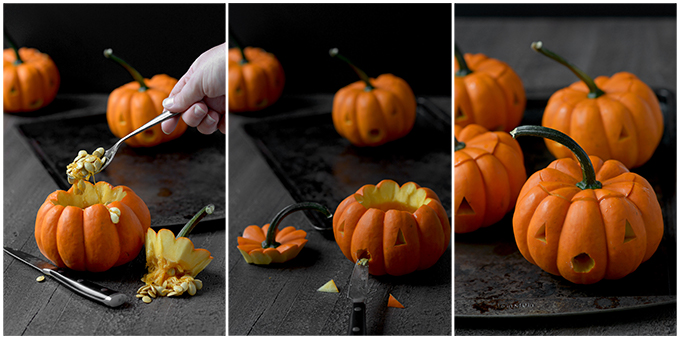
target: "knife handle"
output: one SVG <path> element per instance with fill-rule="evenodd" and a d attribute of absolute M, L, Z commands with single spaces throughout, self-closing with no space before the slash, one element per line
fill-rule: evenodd
<path fill-rule="evenodd" d="M 366 322 L 365 315 L 366 317 L 365 308 L 366 306 L 364 302 L 353 302 L 352 313 L 350 319 L 349 335 L 365 335 L 366 331 L 365 326 Z"/>
<path fill-rule="evenodd" d="M 127 296 L 121 293 L 82 279 L 76 279 L 69 276 L 65 271 L 60 269 L 54 270 L 49 269 L 46 273 L 72 290 L 84 296 L 111 307 L 118 307 L 127 301 Z"/>

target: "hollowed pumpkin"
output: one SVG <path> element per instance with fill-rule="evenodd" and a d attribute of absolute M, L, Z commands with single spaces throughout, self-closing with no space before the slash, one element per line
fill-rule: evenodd
<path fill-rule="evenodd" d="M 35 224 L 35 236 L 37 244 L 42 254 L 56 265 L 80 271 L 100 272 L 126 263 L 136 258 L 144 243 L 145 234 L 150 225 L 150 213 L 145 203 L 127 186 L 113 186 L 100 180 L 96 185 L 84 181 L 85 188 L 81 194 L 75 194 L 73 185 L 68 191 L 58 190 L 49 195 L 38 211 Z M 112 213 L 116 208 L 119 212 L 116 223 Z"/>
<path fill-rule="evenodd" d="M 501 220 L 507 213 L 513 209 L 519 192 L 527 177 L 523 159 L 523 154 L 519 145 L 508 133 L 502 131 L 490 132 L 480 125 L 473 124 L 463 127 L 455 125 L 455 142 L 454 167 L 455 181 L 455 224 L 455 233 L 465 233 L 474 231 L 482 227 L 487 227 Z"/>
<path fill-rule="evenodd" d="M 343 254 L 353 263 L 362 258 L 369 259 L 369 273 L 376 275 L 387 274 L 397 276 L 428 268 L 434 265 L 449 245 L 451 229 L 449 219 L 437 195 L 431 189 L 422 187 L 412 181 L 401 186 L 391 180 L 384 180 L 376 185 L 366 185 L 342 201 L 336 209 L 333 219 L 333 227 L 335 239 Z"/>
<path fill-rule="evenodd" d="M 639 265 L 654 254 L 662 238 L 664 230 L 662 211 L 653 189 L 646 179 L 639 175 L 631 172 L 618 160 L 604 161 L 596 156 L 588 156 L 573 139 L 558 131 L 537 126 L 522 126 L 511 132 L 514 136 L 529 135 L 542 137 L 559 142 L 574 152 L 578 161 L 568 158 L 556 159 L 546 168 L 535 173 L 527 180 L 520 193 L 513 218 L 513 226 L 516 243 L 523 256 L 530 262 L 555 275 L 560 275 L 572 282 L 580 284 L 590 284 L 605 279 L 619 279 L 635 271 Z"/>

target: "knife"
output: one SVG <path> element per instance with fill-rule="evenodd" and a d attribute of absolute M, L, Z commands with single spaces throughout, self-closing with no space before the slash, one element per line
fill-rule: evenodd
<path fill-rule="evenodd" d="M 42 259 L 36 257 L 29 254 L 12 248 L 4 247 L 5 252 L 22 262 L 40 271 L 44 274 L 52 277 L 72 290 L 84 296 L 111 307 L 116 307 L 122 305 L 127 299 L 127 295 L 109 289 L 88 281 L 71 277 L 66 271 Z"/>
<path fill-rule="evenodd" d="M 368 259 L 359 259 L 355 265 L 350 279 L 350 283 L 348 293 L 348 298 L 352 300 L 353 305 L 348 334 L 351 335 L 366 335 L 365 303 L 368 281 Z"/>

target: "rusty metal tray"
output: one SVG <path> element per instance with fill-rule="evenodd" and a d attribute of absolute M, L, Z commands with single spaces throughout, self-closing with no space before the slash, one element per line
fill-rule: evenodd
<path fill-rule="evenodd" d="M 125 185 L 131 187 L 145 202 L 150 210 L 152 227 L 170 227 L 184 224 L 205 205 L 212 203 L 216 208 L 214 213 L 202 220 L 214 220 L 225 219 L 226 199 L 225 171 L 226 137 L 222 134 L 203 135 L 190 127 L 180 138 L 151 148 L 134 148 L 122 145 L 112 163 L 105 171 L 96 175 L 94 179 L 108 182 L 114 185 Z M 71 186 L 67 182 L 65 173 L 66 167 L 82 148 L 90 153 L 100 146 L 106 148 L 111 146 L 118 140 L 108 129 L 105 113 L 85 116 L 59 119 L 53 117 L 18 125 L 18 130 L 60 189 L 67 189 Z"/>
<path fill-rule="evenodd" d="M 655 92 L 660 101 L 665 123 L 664 135 L 660 145 L 649 162 L 633 171 L 645 177 L 654 188 L 661 203 L 665 226 L 665 233 L 657 252 L 633 273 L 619 280 L 604 280 L 592 285 L 578 285 L 544 271 L 524 259 L 517 249 L 512 229 L 512 211 L 499 222 L 489 227 L 467 234 L 456 234 L 454 242 L 454 314 L 457 319 L 474 318 L 498 318 L 559 316 L 642 309 L 654 306 L 676 303 L 676 249 L 677 245 L 676 220 L 676 107 L 674 94 L 664 89 L 656 89 Z M 546 166 L 554 159 L 540 138 L 519 138 L 519 142 L 525 154 L 525 166 L 529 175 Z M 529 99 L 522 124 L 540 125 L 543 111 L 551 92 L 527 94 Z"/>
<path fill-rule="evenodd" d="M 256 145 L 285 187 L 296 201 L 313 201 L 324 204 L 332 210 L 345 198 L 365 184 L 375 184 L 384 179 L 391 179 L 401 184 L 411 181 L 432 189 L 437 193 L 446 211 L 450 216 L 451 196 L 451 140 L 450 107 L 441 107 L 425 97 L 419 97 L 416 124 L 410 133 L 403 138 L 377 147 L 354 147 L 334 130 L 330 112 L 319 112 L 308 114 L 269 118 L 245 124 L 243 128 Z M 319 231 L 332 229 L 332 223 L 317 213 L 305 213 Z"/>

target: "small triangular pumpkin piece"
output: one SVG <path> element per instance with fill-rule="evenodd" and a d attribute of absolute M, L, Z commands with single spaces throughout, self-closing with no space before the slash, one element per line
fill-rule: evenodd
<path fill-rule="evenodd" d="M 388 307 L 399 308 L 405 308 L 391 293 L 389 296 L 388 303 Z"/>
<path fill-rule="evenodd" d="M 332 279 L 318 289 L 317 291 L 324 292 L 335 293 L 339 293 L 339 291 L 333 279 Z"/>

